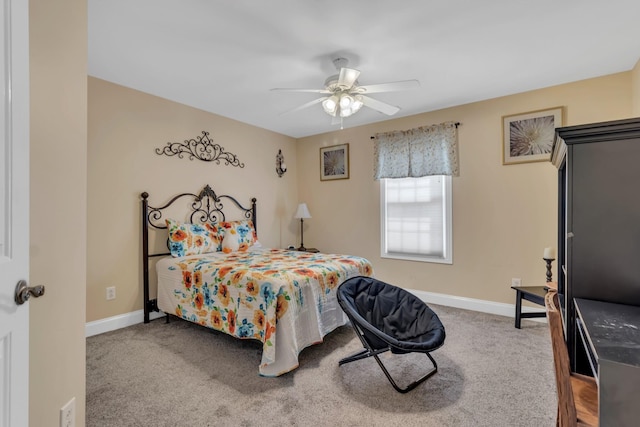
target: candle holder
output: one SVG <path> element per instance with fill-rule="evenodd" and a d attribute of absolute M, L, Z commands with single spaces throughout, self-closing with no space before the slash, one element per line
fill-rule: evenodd
<path fill-rule="evenodd" d="M 546 263 L 546 282 L 548 283 L 552 281 L 552 276 L 551 265 L 555 258 L 543 258 L 543 259 Z"/>
<path fill-rule="evenodd" d="M 284 162 L 284 158 L 280 149 L 276 157 L 276 171 L 279 177 L 282 177 L 287 170 L 287 168 Z"/>

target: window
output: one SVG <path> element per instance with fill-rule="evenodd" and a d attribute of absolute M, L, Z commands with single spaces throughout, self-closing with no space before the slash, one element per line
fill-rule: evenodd
<path fill-rule="evenodd" d="M 452 264 L 452 213 L 451 176 L 438 175 L 415 178 L 381 179 L 381 257 Z"/>

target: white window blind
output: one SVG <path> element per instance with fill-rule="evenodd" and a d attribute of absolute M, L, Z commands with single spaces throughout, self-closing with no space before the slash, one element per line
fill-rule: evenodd
<path fill-rule="evenodd" d="M 384 179 L 382 184 L 382 247 L 381 256 L 385 257 L 436 262 L 451 263 L 451 177 L 439 175 L 416 178 Z"/>

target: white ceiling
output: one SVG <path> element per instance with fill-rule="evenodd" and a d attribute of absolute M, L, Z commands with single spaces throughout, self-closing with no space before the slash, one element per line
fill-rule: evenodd
<path fill-rule="evenodd" d="M 632 69 L 640 57 L 640 0 L 305 0 L 88 0 L 89 75 L 296 138 L 339 129 L 319 104 L 291 114 L 280 114 L 316 98 L 316 93 L 271 93 L 271 87 L 322 88 L 326 77 L 337 73 L 331 59 L 340 55 L 350 60 L 349 67 L 359 69 L 361 86 L 415 78 L 422 84 L 417 90 L 370 95 L 377 99 L 400 107 L 399 117 Z M 381 121 L 391 118 L 366 107 L 343 122 L 345 128 Z"/>

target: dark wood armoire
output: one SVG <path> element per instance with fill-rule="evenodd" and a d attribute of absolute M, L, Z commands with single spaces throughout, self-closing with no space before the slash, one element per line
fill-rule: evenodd
<path fill-rule="evenodd" d="M 640 118 L 557 128 L 552 161 L 559 169 L 558 180 L 558 287 L 563 308 L 565 331 L 573 371 L 590 374 L 584 347 L 577 336 L 574 298 L 581 298 L 640 306 Z"/>

